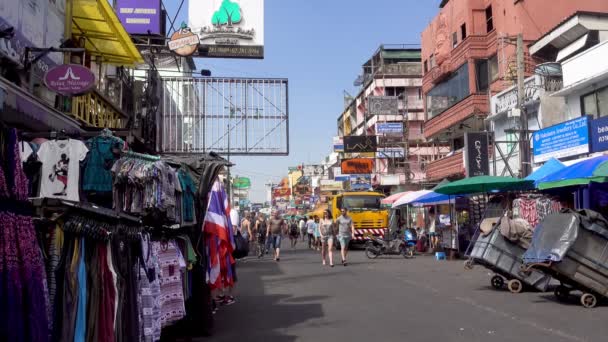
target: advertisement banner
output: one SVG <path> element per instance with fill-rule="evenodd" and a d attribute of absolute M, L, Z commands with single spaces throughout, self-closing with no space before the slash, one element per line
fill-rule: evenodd
<path fill-rule="evenodd" d="M 603 117 L 598 119 L 590 121 L 591 145 L 591 151 L 592 153 L 605 151 L 608 150 L 608 117 Z"/>
<path fill-rule="evenodd" d="M 334 152 L 344 152 L 344 145 L 343 138 L 338 136 L 334 137 L 333 138 L 333 146 Z"/>
<path fill-rule="evenodd" d="M 242 189 L 249 189 L 251 186 L 251 181 L 249 178 L 245 177 L 237 177 L 233 179 L 233 188 Z"/>
<path fill-rule="evenodd" d="M 387 147 L 383 148 L 378 149 L 376 154 L 376 158 L 382 159 L 399 158 L 405 158 L 405 149 L 401 147 Z"/>
<path fill-rule="evenodd" d="M 354 191 L 366 191 L 372 188 L 371 181 L 371 175 L 367 174 L 368 175 L 351 175 L 350 178 L 350 189 Z"/>
<path fill-rule="evenodd" d="M 337 191 L 341 191 L 344 190 L 344 183 L 342 182 L 331 180 L 321 180 L 320 185 L 320 190 L 323 192 Z"/>
<path fill-rule="evenodd" d="M 377 140 L 376 136 L 344 136 L 344 153 L 354 153 L 371 152 L 375 153 L 377 149 Z"/>
<path fill-rule="evenodd" d="M 60 94 L 68 96 L 81 95 L 91 91 L 95 84 L 95 76 L 93 72 L 85 66 L 74 64 L 65 64 L 53 67 L 44 75 L 44 83 L 50 90 Z"/>
<path fill-rule="evenodd" d="M 560 158 L 589 153 L 589 121 L 588 117 L 584 116 L 579 118 L 543 129 L 534 133 L 532 138 L 533 148 L 534 162 L 538 163 L 546 161 L 552 158 Z"/>
<path fill-rule="evenodd" d="M 341 182 L 350 181 L 350 176 L 346 175 L 347 176 L 342 175 L 340 176 L 334 177 L 334 180 L 337 181 Z"/>
<path fill-rule="evenodd" d="M 324 174 L 324 169 L 323 165 L 304 165 L 303 168 L 303 175 L 306 176 L 310 177 L 315 176 L 323 176 Z"/>
<path fill-rule="evenodd" d="M 399 101 L 398 97 L 394 96 L 368 96 L 368 102 L 369 114 L 374 115 L 399 115 L 399 109 L 398 107 Z"/>
<path fill-rule="evenodd" d="M 118 17 L 125 29 L 127 33 L 131 34 L 152 35 L 164 35 L 164 32 L 161 32 L 161 0 L 116 0 L 115 11 Z"/>
<path fill-rule="evenodd" d="M 484 132 L 465 132 L 465 149 L 464 154 L 466 174 L 469 177 L 481 176 L 490 174 L 489 161 L 489 144 L 488 133 Z"/>
<path fill-rule="evenodd" d="M 206 57 L 229 58 L 250 58 L 263 59 L 264 55 L 264 0 L 190 0 L 189 5 L 189 25 L 199 36 L 200 42 L 199 55 Z"/>
<path fill-rule="evenodd" d="M 381 175 L 380 181 L 380 185 L 385 186 L 391 186 L 400 185 L 400 176 L 398 175 Z"/>
<path fill-rule="evenodd" d="M 384 123 L 376 123 L 376 133 L 379 135 L 402 135 L 403 133 L 403 123 L 401 122 L 388 122 Z"/>
<path fill-rule="evenodd" d="M 341 161 L 341 173 L 345 175 L 348 174 L 369 174 L 373 173 L 374 169 L 374 159 L 358 158 L 350 159 Z"/>

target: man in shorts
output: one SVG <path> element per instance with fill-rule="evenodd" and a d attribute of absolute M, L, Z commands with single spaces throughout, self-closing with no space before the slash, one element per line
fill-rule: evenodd
<path fill-rule="evenodd" d="M 268 221 L 267 235 L 270 238 L 272 246 L 274 249 L 274 260 L 278 262 L 280 259 L 280 249 L 282 236 L 285 232 L 287 227 L 285 220 L 281 218 L 278 212 L 275 212 L 274 216 Z"/>
<path fill-rule="evenodd" d="M 302 242 L 304 242 L 307 234 L 307 229 L 306 225 L 307 225 L 306 217 L 305 216 L 300 219 L 299 224 L 300 233 L 302 238 Z"/>
<path fill-rule="evenodd" d="M 355 238 L 354 233 L 354 224 L 352 218 L 348 216 L 346 207 L 341 209 L 341 214 L 336 221 L 338 228 L 338 239 L 340 243 L 341 250 L 342 264 L 347 267 L 347 261 L 348 247 L 350 240 Z"/>

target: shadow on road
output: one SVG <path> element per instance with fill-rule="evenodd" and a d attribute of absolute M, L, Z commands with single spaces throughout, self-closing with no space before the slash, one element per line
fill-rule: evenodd
<path fill-rule="evenodd" d="M 239 280 L 237 291 L 237 303 L 227 307 L 222 307 L 215 316 L 215 335 L 207 339 L 202 339 L 198 341 L 259 341 L 288 342 L 295 341 L 296 337 L 291 335 L 287 332 L 290 327 L 312 319 L 318 318 L 323 316 L 322 306 L 318 303 L 326 298 L 322 296 L 307 296 L 275 295 L 265 292 L 265 286 L 272 286 L 272 282 L 288 282 L 301 281 L 300 277 L 281 278 L 282 272 L 278 264 L 268 261 L 251 260 L 244 263 L 239 263 L 237 269 Z"/>

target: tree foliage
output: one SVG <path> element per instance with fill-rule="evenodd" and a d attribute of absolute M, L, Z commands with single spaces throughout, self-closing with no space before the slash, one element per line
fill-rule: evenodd
<path fill-rule="evenodd" d="M 220 9 L 213 14 L 212 20 L 212 24 L 218 26 L 222 25 L 226 25 L 231 26 L 238 23 L 242 20 L 241 9 L 238 3 L 227 0 L 223 0 Z"/>

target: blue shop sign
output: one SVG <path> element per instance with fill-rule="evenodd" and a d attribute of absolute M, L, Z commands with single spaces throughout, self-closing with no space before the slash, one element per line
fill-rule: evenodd
<path fill-rule="evenodd" d="M 591 138 L 591 152 L 599 152 L 608 150 L 608 117 L 603 117 L 595 120 L 591 120 L 590 124 Z"/>
<path fill-rule="evenodd" d="M 587 116 L 582 117 L 543 129 L 533 134 L 533 146 L 534 162 L 538 163 L 546 161 L 552 158 L 561 158 L 589 153 L 590 149 L 589 145 L 589 120 Z"/>
<path fill-rule="evenodd" d="M 401 122 L 389 122 L 385 123 L 377 123 L 376 126 L 376 133 L 380 135 L 389 134 L 402 134 L 403 132 L 403 123 Z"/>

